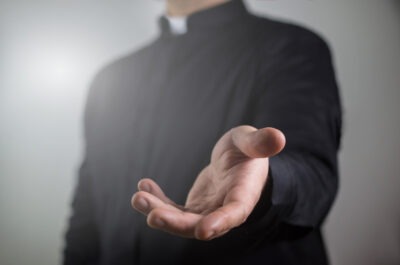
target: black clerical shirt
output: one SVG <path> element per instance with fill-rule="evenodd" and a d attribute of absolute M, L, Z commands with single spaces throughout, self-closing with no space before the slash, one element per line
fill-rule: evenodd
<path fill-rule="evenodd" d="M 90 89 L 85 115 L 86 152 L 73 202 L 73 211 L 66 236 L 64 264 L 297 264 L 328 264 L 319 228 L 331 206 L 337 190 L 337 153 L 340 137 L 341 115 L 339 97 L 328 47 L 320 37 L 304 28 L 259 17 L 249 14 L 241 1 L 237 0 L 188 16 L 188 32 L 178 36 L 171 34 L 166 18 L 160 18 L 160 36 L 147 46 L 104 67 L 96 77 Z M 144 217 L 131 208 L 130 200 L 139 179 L 146 177 L 154 178 L 172 199 L 182 204 L 199 171 L 208 164 L 213 146 L 224 133 L 233 127 L 245 124 L 257 127 L 277 127 L 286 135 L 287 144 L 283 152 L 271 159 L 268 183 L 256 208 L 244 224 L 220 238 L 206 242 L 180 238 L 148 228 Z"/>

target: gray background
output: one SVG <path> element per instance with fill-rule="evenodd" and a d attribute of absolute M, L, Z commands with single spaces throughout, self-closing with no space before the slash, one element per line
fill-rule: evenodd
<path fill-rule="evenodd" d="M 29 264 L 51 265 L 59 262 L 69 205 L 82 150 L 81 115 L 88 84 L 96 71 L 105 63 L 143 45 L 156 36 L 157 30 L 155 20 L 163 11 L 163 1 L 134 0 L 128 1 L 83 1 L 42 1 L 0 0 L 0 265 Z M 399 135 L 400 123 L 398 102 L 400 98 L 400 1 L 393 0 L 369 1 L 290 0 L 270 1 L 247 1 L 250 9 L 258 13 L 290 20 L 307 26 L 323 35 L 329 42 L 332 48 L 343 100 L 345 118 L 343 143 L 340 155 L 341 169 L 341 186 L 339 195 L 324 227 L 331 259 L 333 265 L 358 264 L 400 264 L 400 177 L 400 146 Z"/>

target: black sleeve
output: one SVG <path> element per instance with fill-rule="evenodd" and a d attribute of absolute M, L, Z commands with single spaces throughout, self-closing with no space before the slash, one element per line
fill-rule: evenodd
<path fill-rule="evenodd" d="M 83 265 L 96 264 L 99 252 L 98 245 L 98 234 L 94 220 L 92 197 L 90 181 L 88 170 L 87 163 L 83 162 L 79 172 L 79 179 L 76 187 L 72 205 L 72 214 L 69 221 L 69 226 L 65 238 L 65 244 L 63 265 Z"/>
<path fill-rule="evenodd" d="M 270 159 L 270 168 L 268 185 L 258 205 L 250 217 L 247 225 L 250 230 L 257 231 L 256 235 L 263 235 L 269 240 L 295 237 L 314 228 L 318 228 L 327 214 L 334 200 L 338 186 L 337 152 L 340 144 L 341 128 L 341 109 L 338 90 L 332 65 L 329 49 L 324 41 L 316 35 L 305 30 L 296 30 L 287 40 L 283 40 L 267 51 L 273 54 L 271 61 L 262 63 L 260 69 L 261 79 L 260 88 L 256 93 L 254 103 L 254 127 L 274 127 L 279 129 L 285 134 L 287 142 L 284 151 Z"/>
<path fill-rule="evenodd" d="M 232 230 L 225 235 L 205 243 L 201 242 L 191 243 L 197 246 L 208 245 L 209 256 L 223 255 L 221 259 L 214 258 L 219 261 L 229 259 L 234 260 L 243 254 L 277 242 L 298 239 L 318 228 L 331 207 L 337 191 L 338 182 L 337 151 L 339 147 L 341 120 L 341 111 L 338 93 L 328 47 L 319 37 L 307 31 L 279 42 L 275 48 L 268 47 L 267 52 L 272 55 L 259 53 L 261 59 L 269 59 L 260 63 L 260 75 L 257 80 L 259 87 L 255 94 L 252 109 L 253 120 L 249 123 L 257 128 L 274 127 L 282 130 L 286 137 L 287 145 L 281 153 L 269 159 L 270 166 L 269 177 L 261 197 L 255 208 L 244 224 Z"/>
<path fill-rule="evenodd" d="M 95 213 L 94 195 L 92 191 L 93 187 L 93 177 L 90 172 L 90 164 L 89 159 L 85 158 L 80 168 L 77 183 L 75 189 L 71 207 L 72 211 L 69 221 L 68 228 L 65 237 L 65 244 L 63 260 L 63 265 L 82 265 L 97 264 L 99 253 L 99 232 L 96 224 Z M 98 100 L 95 97 L 98 93 L 100 82 L 99 77 L 101 74 L 99 73 L 92 83 L 87 99 L 84 115 L 84 125 L 86 152 L 88 154 L 88 141 L 89 129 L 93 129 L 90 123 L 93 119 L 93 115 L 96 111 L 94 103 Z"/>

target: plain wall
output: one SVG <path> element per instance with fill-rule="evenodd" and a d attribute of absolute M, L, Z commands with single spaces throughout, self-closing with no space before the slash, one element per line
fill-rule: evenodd
<path fill-rule="evenodd" d="M 82 111 L 89 82 L 97 70 L 108 61 L 140 47 L 157 35 L 156 19 L 163 11 L 163 1 L 136 0 L 128 1 L 83 0 L 79 1 L 42 1 L 0 0 L 0 265 L 34 264 L 43 265 L 57 264 L 60 259 L 70 202 L 82 153 Z M 333 265 L 359 264 L 367 265 L 388 264 L 400 264 L 400 144 L 400 110 L 398 103 L 400 96 L 400 2 L 396 0 L 331 1 L 301 0 L 253 0 L 247 2 L 249 8 L 255 12 L 300 23 L 322 34 L 332 48 L 344 109 L 344 134 L 340 156 L 341 180 L 339 195 L 324 227 L 328 249 Z"/>

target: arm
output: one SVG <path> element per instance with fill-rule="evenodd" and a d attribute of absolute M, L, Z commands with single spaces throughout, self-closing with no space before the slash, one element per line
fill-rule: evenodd
<path fill-rule="evenodd" d="M 80 169 L 79 178 L 72 204 L 72 214 L 69 221 L 69 227 L 65 236 L 66 244 L 64 251 L 64 256 L 63 265 L 97 264 L 96 263 L 99 252 L 98 239 L 98 233 L 94 221 L 90 182 L 87 165 L 84 161 Z"/>
<path fill-rule="evenodd" d="M 79 171 L 78 180 L 74 193 L 72 204 L 72 213 L 69 222 L 68 228 L 65 237 L 65 244 L 63 262 L 64 265 L 83 265 L 96 264 L 99 256 L 99 236 L 95 219 L 94 205 L 92 187 L 92 176 L 90 172 L 88 159 L 84 159 Z M 99 73 L 92 83 L 88 96 L 85 108 L 84 119 L 86 153 L 88 153 L 88 135 L 93 133 L 89 131 L 93 129 L 93 119 L 96 112 L 96 104 L 101 82 L 100 78 L 103 74 Z"/>
<path fill-rule="evenodd" d="M 314 229 L 318 228 L 326 216 L 336 196 L 338 185 L 338 176 L 337 153 L 340 144 L 341 130 L 341 107 L 339 95 L 329 49 L 324 41 L 312 33 L 295 28 L 294 37 L 283 44 L 276 45 L 277 49 L 269 48 L 266 52 L 274 55 L 259 56 L 263 58 L 272 58 L 273 63 L 260 63 L 260 87 L 255 93 L 253 102 L 254 108 L 252 124 L 257 127 L 272 126 L 280 129 L 286 135 L 286 142 L 285 149 L 275 156 L 269 159 L 269 179 L 262 196 L 248 220 L 240 229 L 244 229 L 252 238 L 249 242 L 275 241 L 285 239 L 294 239 L 302 236 Z"/>
<path fill-rule="evenodd" d="M 156 183 L 146 179 L 139 183 L 139 192 L 135 194 L 132 200 L 133 207 L 145 214 L 151 227 L 185 237 L 193 237 L 204 240 L 219 237 L 236 227 L 247 229 L 248 234 L 263 238 L 271 238 L 272 233 L 281 238 L 289 229 L 282 229 L 283 224 L 302 227 L 314 227 L 320 223 L 331 205 L 336 189 L 336 151 L 338 144 L 338 123 L 339 113 L 337 90 L 334 81 L 328 51 L 321 40 L 313 35 L 299 38 L 273 52 L 277 55 L 276 62 L 260 68 L 260 88 L 254 96 L 254 116 L 253 124 L 258 128 L 269 126 L 281 129 L 288 140 L 288 146 L 282 154 L 271 158 L 275 153 L 272 149 L 280 150 L 283 144 L 278 135 L 266 128 L 258 130 L 244 126 L 237 127 L 226 134 L 220 139 L 214 148 L 210 164 L 200 173 L 189 194 L 186 204 L 182 206 L 176 205 L 166 197 Z M 215 156 L 219 149 L 223 149 L 225 156 Z M 264 154 L 254 154 L 258 149 L 266 150 Z M 273 145 L 281 145 L 274 149 Z M 271 178 L 267 180 L 268 172 Z"/>
<path fill-rule="evenodd" d="M 315 35 L 308 32 L 276 51 L 276 63 L 271 65 L 272 69 L 261 69 L 265 79 L 257 97 L 254 124 L 261 127 L 266 125 L 276 127 L 282 130 L 287 139 L 285 150 L 276 156 L 270 159 L 270 174 L 273 181 L 271 204 L 280 214 L 279 219 L 289 224 L 301 227 L 315 228 L 320 225 L 330 208 L 336 194 L 338 182 L 337 153 L 340 144 L 341 124 L 341 107 L 329 50 L 325 42 Z"/>

